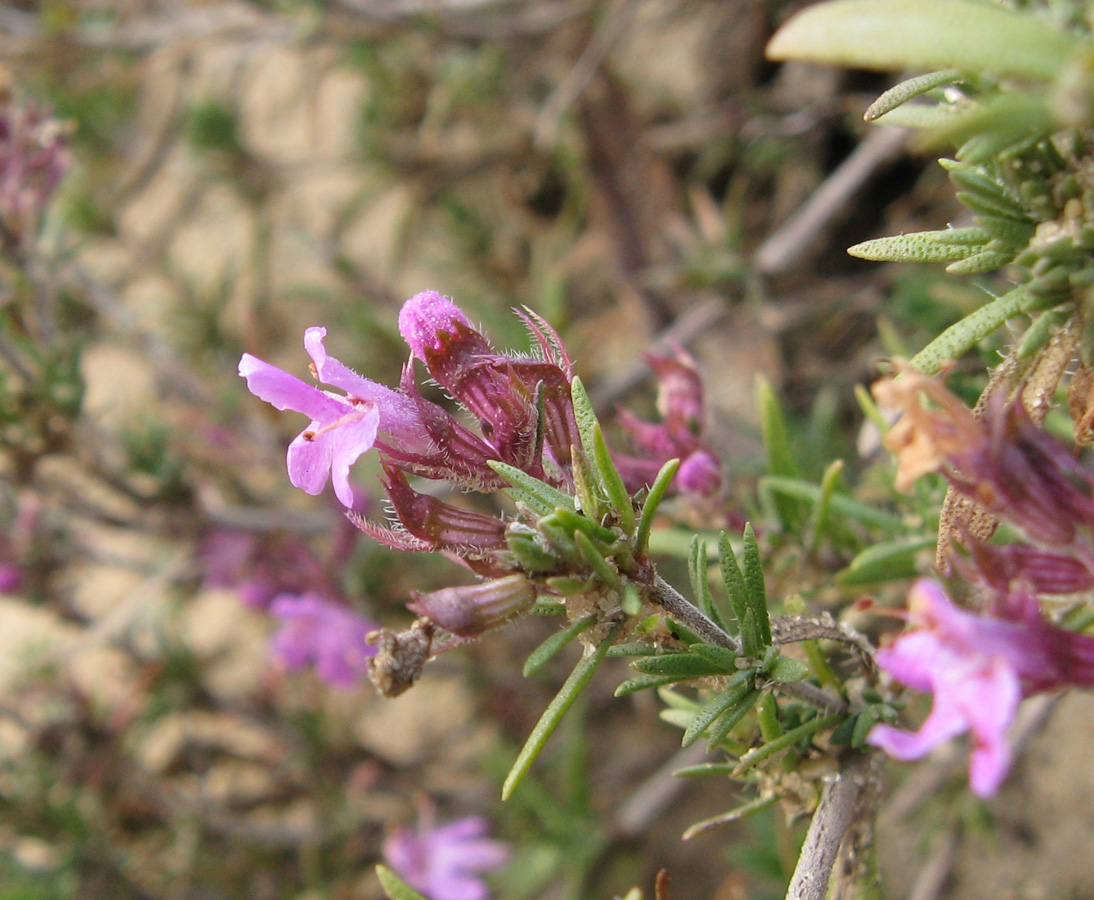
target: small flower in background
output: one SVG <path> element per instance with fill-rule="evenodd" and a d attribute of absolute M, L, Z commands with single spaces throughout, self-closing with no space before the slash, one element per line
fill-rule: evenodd
<path fill-rule="evenodd" d="M 721 464 L 711 448 L 702 440 L 703 420 L 703 403 L 701 379 L 695 360 L 681 348 L 676 348 L 672 356 L 647 355 L 647 359 L 659 381 L 657 405 L 662 421 L 657 424 L 646 422 L 625 410 L 618 410 L 617 418 L 636 451 L 635 457 L 617 456 L 617 463 L 630 491 L 634 491 L 651 484 L 663 464 L 674 457 L 682 460 L 675 481 L 675 488 L 681 493 L 708 497 L 714 495 L 722 486 Z"/>
<path fill-rule="evenodd" d="M 915 627 L 875 654 L 877 663 L 903 685 L 933 694 L 932 711 L 916 733 L 881 724 L 875 725 L 867 740 L 899 760 L 924 758 L 935 747 L 960 734 L 970 732 L 974 742 L 970 763 L 970 787 L 979 797 L 994 795 L 1008 772 L 1012 754 L 1006 736 L 1021 699 L 1035 693 L 1068 686 L 1094 686 L 1094 639 L 1054 626 L 1042 618 L 1035 596 L 1017 591 L 998 604 L 995 617 L 977 615 L 954 606 L 938 584 L 923 579 L 914 586 L 908 598 L 909 620 Z"/>
<path fill-rule="evenodd" d="M 46 108 L 17 102 L 12 86 L 14 75 L 6 65 L 0 68 L 0 239 L 10 249 L 16 249 L 36 233 L 42 214 L 60 183 L 68 165 L 67 137 L 70 129 L 68 124 L 54 118 Z"/>
<path fill-rule="evenodd" d="M 277 533 L 245 531 L 218 527 L 210 530 L 198 545 L 196 556 L 204 574 L 204 587 L 235 590 L 244 604 L 255 609 L 266 609 L 278 594 L 301 594 L 312 592 L 328 595 L 338 593 L 330 573 L 337 570 L 340 559 L 321 561 L 298 536 Z"/>
<path fill-rule="evenodd" d="M 432 809 L 426 805 L 421 814 L 417 828 L 398 828 L 383 843 L 383 857 L 407 884 L 431 900 L 487 900 L 490 890 L 478 874 L 500 869 L 509 859 L 509 848 L 505 843 L 487 837 L 488 825 L 485 819 L 478 817 L 463 818 L 442 826 L 434 826 Z"/>
<path fill-rule="evenodd" d="M 368 675 L 368 659 L 376 654 L 377 648 L 367 643 L 367 636 L 378 628 L 377 624 L 345 607 L 314 594 L 280 594 L 269 605 L 269 613 L 283 624 L 271 641 L 271 653 L 287 669 L 294 670 L 313 665 L 318 676 L 332 687 L 352 687 Z"/>

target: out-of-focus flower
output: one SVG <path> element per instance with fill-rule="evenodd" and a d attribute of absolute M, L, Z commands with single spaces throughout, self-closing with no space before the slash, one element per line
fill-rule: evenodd
<path fill-rule="evenodd" d="M 13 75 L 6 66 L 0 68 L 0 227 L 3 243 L 13 249 L 36 233 L 42 214 L 60 183 L 68 164 L 67 138 L 70 129 L 67 124 L 52 117 L 48 109 L 32 104 L 21 104 L 16 100 L 12 87 Z"/>
<path fill-rule="evenodd" d="M 275 596 L 282 594 L 303 594 L 311 592 L 330 595 L 337 592 L 331 576 L 331 561 L 321 561 L 300 537 L 287 534 L 248 532 L 226 528 L 214 528 L 206 535 L 197 548 L 197 558 L 204 571 L 204 587 L 235 590 L 246 605 L 256 609 L 266 609 Z"/>
<path fill-rule="evenodd" d="M 442 826 L 433 826 L 431 811 L 425 810 L 416 829 L 399 828 L 388 837 L 383 846 L 383 857 L 407 884 L 431 900 L 487 900 L 490 891 L 479 874 L 499 869 L 509 859 L 509 849 L 506 844 L 487 837 L 488 823 L 481 817 L 463 818 Z"/>
<path fill-rule="evenodd" d="M 1055 549 L 1076 546 L 1078 541 L 1090 549 L 1090 561 L 1094 564 L 1094 474 L 1077 461 L 1071 449 L 1048 432 L 1033 423 L 1021 402 L 998 393 L 990 398 L 979 420 L 937 380 L 907 369 L 898 378 L 881 381 L 872 388 L 879 404 L 902 411 L 902 416 L 886 435 L 885 444 L 898 455 L 898 488 L 905 490 L 916 477 L 929 471 L 942 470 L 953 485 L 981 507 L 1021 528 L 1029 538 Z"/>
<path fill-rule="evenodd" d="M 618 420 L 637 451 L 636 457 L 618 456 L 617 463 L 629 489 L 633 491 L 652 483 L 662 465 L 670 459 L 678 458 L 682 461 L 675 480 L 675 488 L 682 493 L 703 496 L 714 495 L 722 486 L 721 464 L 712 449 L 702 440 L 703 420 L 703 402 L 701 381 L 696 363 L 682 348 L 676 348 L 672 356 L 647 355 L 647 359 L 659 381 L 657 406 L 662 422 L 655 424 L 644 421 L 624 410 L 618 411 Z"/>
<path fill-rule="evenodd" d="M 376 647 L 367 643 L 367 636 L 378 628 L 377 624 L 342 606 L 314 594 L 281 594 L 271 602 L 269 609 L 271 615 L 283 623 L 271 641 L 271 653 L 288 669 L 293 670 L 312 665 L 320 678 L 333 687 L 352 687 L 368 675 L 368 659 L 377 653 Z"/>
<path fill-rule="evenodd" d="M 867 740 L 901 761 L 921 758 L 938 745 L 962 733 L 970 732 L 974 742 L 970 762 L 970 786 L 980 797 L 993 795 L 1007 774 L 1012 754 L 1005 735 L 1023 696 L 1064 686 L 1094 686 L 1094 639 L 1065 630 L 1043 620 L 1033 595 L 1014 593 L 997 608 L 998 617 L 981 616 L 957 608 L 936 583 L 924 579 L 916 584 L 908 598 L 909 621 L 917 627 L 899 637 L 892 645 L 877 652 L 877 663 L 900 683 L 933 694 L 933 709 L 918 731 L 912 733 L 882 723 L 874 727 Z"/>

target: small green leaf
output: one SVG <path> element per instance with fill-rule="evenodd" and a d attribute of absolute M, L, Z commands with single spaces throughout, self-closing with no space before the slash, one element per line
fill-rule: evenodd
<path fill-rule="evenodd" d="M 696 604 L 705 615 L 715 620 L 719 625 L 724 627 L 713 610 L 712 598 L 707 575 L 708 567 L 706 542 L 697 534 L 692 537 L 691 550 L 688 561 L 689 580 L 691 584 L 693 594 L 696 599 Z"/>
<path fill-rule="evenodd" d="M 519 785 L 564 715 L 587 684 L 603 659 L 606 652 L 620 631 L 623 622 L 617 622 L 606 636 L 591 654 L 582 657 L 558 693 L 548 706 L 532 731 L 509 772 L 502 787 L 502 800 L 508 799 Z"/>
<path fill-rule="evenodd" d="M 593 430 L 594 452 L 594 461 L 604 485 L 607 496 L 612 507 L 624 532 L 629 535 L 634 532 L 636 521 L 635 510 L 630 496 L 612 458 L 601 428 L 598 423 Z"/>
<path fill-rule="evenodd" d="M 1045 81 L 1056 76 L 1069 56 L 1081 49 L 1082 41 L 1037 16 L 1018 12 L 994 4 L 967 0 L 837 0 L 806 8 L 780 28 L 765 50 L 771 60 L 800 59 L 815 62 L 879 70 L 956 68 L 970 72 L 987 72 Z"/>
<path fill-rule="evenodd" d="M 607 651 L 606 656 L 610 657 L 655 656 L 661 652 L 654 644 L 646 642 L 631 642 L 614 645 Z"/>
<path fill-rule="evenodd" d="M 742 571 L 748 607 L 752 613 L 757 630 L 756 637 L 761 650 L 771 645 L 772 641 L 770 622 L 762 564 L 757 541 L 751 523 L 746 523 L 743 535 Z"/>
<path fill-rule="evenodd" d="M 597 622 L 596 614 L 587 616 L 572 623 L 565 628 L 553 634 L 544 641 L 528 656 L 523 668 L 523 675 L 527 677 L 540 669 L 566 645 L 578 635 Z"/>
<path fill-rule="evenodd" d="M 836 579 L 840 584 L 848 586 L 859 586 L 913 577 L 919 573 L 918 558 L 924 551 L 934 547 L 937 539 L 933 536 L 914 536 L 872 545 L 859 553 L 848 566 L 837 573 Z"/>
<path fill-rule="evenodd" d="M 927 92 L 962 79 L 962 73 L 956 69 L 945 69 L 905 80 L 886 91 L 873 102 L 864 113 L 864 120 L 873 121 L 890 112 L 910 100 Z"/>
<path fill-rule="evenodd" d="M 643 609 L 643 600 L 640 591 L 634 583 L 628 580 L 624 582 L 621 600 L 621 608 L 625 614 L 632 617 L 640 615 Z"/>
<path fill-rule="evenodd" d="M 614 692 L 614 697 L 620 697 L 652 688 L 657 688 L 673 684 L 679 679 L 675 676 L 640 675 L 624 682 L 617 687 Z"/>
<path fill-rule="evenodd" d="M 690 645 L 689 651 L 698 655 L 723 668 L 727 671 L 732 671 L 736 668 L 739 655 L 732 650 L 726 647 L 701 642 Z"/>
<path fill-rule="evenodd" d="M 1009 320 L 1023 311 L 1023 307 L 1031 298 L 1025 286 L 1019 286 L 978 309 L 944 331 L 911 359 L 910 365 L 926 375 L 934 375 L 948 362 L 958 358 Z"/>
<path fill-rule="evenodd" d="M 658 656 L 637 658 L 633 664 L 634 668 L 644 674 L 673 677 L 680 680 L 727 674 L 727 669 L 722 665 L 689 652 L 663 653 Z M 732 667 L 728 672 L 736 672 Z"/>
<path fill-rule="evenodd" d="M 1014 259 L 1015 254 L 1012 249 L 986 249 L 973 255 L 949 264 L 945 268 L 946 272 L 952 275 L 973 275 L 989 272 L 1011 263 Z"/>
<path fill-rule="evenodd" d="M 694 715 L 686 727 L 682 739 L 682 746 L 687 747 L 696 741 L 715 719 L 741 702 L 752 689 L 747 682 L 756 674 L 751 669 L 738 673 L 723 690 L 707 701 Z"/>
<path fill-rule="evenodd" d="M 853 257 L 880 262 L 911 262 L 918 263 L 945 262 L 964 259 L 978 252 L 979 248 L 990 239 L 990 235 L 981 228 L 961 229 L 961 231 L 975 232 L 982 240 L 981 245 L 941 239 L 948 231 L 931 231 L 900 235 L 869 240 L 849 247 L 846 252 Z"/>
<path fill-rule="evenodd" d="M 671 459 L 662 466 L 655 479 L 643 504 L 634 540 L 636 552 L 641 554 L 646 551 L 654 517 L 679 467 L 680 459 Z"/>
<path fill-rule="evenodd" d="M 576 423 L 584 452 L 588 460 L 594 460 L 595 446 L 594 433 L 599 424 L 594 408 L 581 379 L 575 376 L 571 383 L 571 395 Z M 598 482 L 596 487 L 603 488 L 603 484 Z"/>
<path fill-rule="evenodd" d="M 738 561 L 730 543 L 728 535 L 724 530 L 719 537 L 719 554 L 722 578 L 726 593 L 732 609 L 732 616 L 738 623 L 742 623 L 748 611 L 747 589 Z M 728 621 L 728 615 L 723 618 Z"/>
<path fill-rule="evenodd" d="M 779 798 L 777 794 L 759 797 L 732 810 L 709 818 L 696 823 L 689 827 L 682 835 L 682 840 L 688 840 L 715 828 L 733 823 L 768 808 L 776 803 Z"/>
<path fill-rule="evenodd" d="M 393 870 L 381 864 L 376 866 L 376 873 L 383 889 L 390 900 L 428 900 L 424 896 L 415 891 L 404 882 L 399 877 Z"/>
<path fill-rule="evenodd" d="M 907 529 L 903 518 L 890 512 L 862 503 L 844 494 L 834 493 L 829 501 L 832 512 L 840 516 L 889 532 L 902 533 Z M 814 503 L 819 501 L 821 493 L 820 487 L 799 479 L 766 476 L 760 480 L 760 486 Z M 863 393 L 859 402 L 867 402 L 876 409 L 868 394 Z M 883 431 L 886 426 L 883 419 L 878 419 Z"/>
<path fill-rule="evenodd" d="M 834 714 L 822 717 L 817 717 L 750 751 L 740 760 L 734 771 L 734 775 L 738 777 L 759 763 L 781 751 L 787 749 L 800 741 L 807 739 L 820 730 L 838 723 L 844 718 L 838 714 Z"/>
<path fill-rule="evenodd" d="M 576 531 L 573 535 L 575 544 L 584 561 L 602 583 L 617 591 L 621 590 L 624 585 L 618 572 L 612 563 L 604 557 L 584 531 Z"/>
<path fill-rule="evenodd" d="M 766 673 L 772 682 L 783 684 L 788 684 L 803 681 L 810 673 L 809 666 L 800 661 L 780 655 Z"/>
<path fill-rule="evenodd" d="M 730 732 L 758 702 L 763 696 L 763 691 L 756 689 L 746 694 L 737 705 L 729 709 L 713 722 L 707 730 L 708 752 L 719 746 Z"/>
<path fill-rule="evenodd" d="M 558 507 L 574 511 L 575 507 L 573 498 L 567 494 L 511 465 L 492 459 L 488 464 L 498 474 L 510 482 L 525 495 L 534 499 L 538 507 L 533 510 L 542 515 L 546 515 Z"/>
<path fill-rule="evenodd" d="M 801 477 L 799 468 L 790 444 L 788 431 L 779 401 L 770 383 L 761 376 L 756 379 L 757 406 L 760 414 L 762 435 L 767 457 L 768 474 L 791 478 Z M 790 529 L 804 518 L 804 509 L 798 501 L 788 496 L 776 497 L 776 507 L 783 528 Z"/>

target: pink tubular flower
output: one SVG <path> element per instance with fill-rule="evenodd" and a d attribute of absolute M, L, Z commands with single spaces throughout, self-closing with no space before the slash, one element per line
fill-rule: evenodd
<path fill-rule="evenodd" d="M 999 610 L 1000 618 L 989 618 L 958 609 L 935 582 L 922 580 L 914 586 L 908 600 L 910 621 L 919 627 L 900 636 L 891 646 L 877 651 L 877 663 L 900 682 L 912 688 L 933 693 L 933 709 L 917 732 L 908 732 L 882 723 L 874 727 L 867 740 L 899 760 L 920 759 L 940 744 L 968 730 L 974 741 L 970 763 L 970 786 L 982 798 L 994 794 L 1007 774 L 1012 755 L 1005 735 L 1021 699 L 1034 693 L 1071 685 L 1094 686 L 1094 639 L 1053 626 L 1041 617 L 1034 596 L 1013 593 Z"/>
<path fill-rule="evenodd" d="M 323 343 L 327 329 L 315 327 L 306 330 L 304 344 L 313 362 L 313 370 L 320 382 L 343 390 L 344 395 L 323 391 L 249 354 L 244 354 L 239 365 L 239 374 L 245 378 L 252 393 L 281 410 L 289 409 L 307 415 L 313 421 L 289 444 L 287 460 L 291 484 L 313 495 L 320 493 L 330 477 L 337 497 L 344 506 L 352 508 L 358 503 L 348 477 L 350 468 L 359 457 L 373 447 L 381 433 L 402 444 L 429 447 L 429 437 L 416 414 L 414 404 L 402 394 L 357 375 L 337 360 L 327 355 Z"/>
<path fill-rule="evenodd" d="M 399 314 L 399 328 L 414 357 L 424 363 L 433 379 L 479 420 L 484 439 L 495 451 L 493 457 L 556 484 L 567 484 L 571 446 L 580 443 L 570 395 L 571 365 L 558 335 L 542 320 L 530 313 L 522 314 L 538 344 L 541 358 L 522 357 L 497 353 L 483 335 L 475 329 L 457 306 L 435 290 L 417 294 L 404 304 Z M 554 470 L 545 472 L 542 456 L 547 452 Z M 540 427 L 540 408 L 544 419 L 542 434 Z"/>
<path fill-rule="evenodd" d="M 443 826 L 433 827 L 428 820 L 433 817 L 426 811 L 417 829 L 399 828 L 383 844 L 383 857 L 406 883 L 431 900 L 488 900 L 489 890 L 478 874 L 499 869 L 509 858 L 509 849 L 504 843 L 486 837 L 488 823 L 480 817 L 463 818 Z"/>
<path fill-rule="evenodd" d="M 702 387 L 697 364 L 682 348 L 676 348 L 672 356 L 648 355 L 647 359 L 659 381 L 657 405 L 662 421 L 657 424 L 646 422 L 624 410 L 618 412 L 619 421 L 637 452 L 634 457 L 622 457 L 617 460 L 621 474 L 632 491 L 651 484 L 663 464 L 674 457 L 682 461 L 675 480 L 677 489 L 682 493 L 710 497 L 722 487 L 721 464 L 714 453 L 701 438 L 703 413 Z"/>
<path fill-rule="evenodd" d="M 367 676 L 367 660 L 378 651 L 366 641 L 368 634 L 377 629 L 377 625 L 343 606 L 309 593 L 300 595 L 282 594 L 272 600 L 269 609 L 270 615 L 282 621 L 282 628 L 272 639 L 271 652 L 288 670 L 295 670 L 314 664 L 316 672 L 321 679 L 333 687 L 351 687 Z"/>

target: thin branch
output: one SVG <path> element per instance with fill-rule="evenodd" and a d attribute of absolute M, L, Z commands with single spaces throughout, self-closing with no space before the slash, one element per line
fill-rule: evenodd
<path fill-rule="evenodd" d="M 867 782 L 870 762 L 870 756 L 859 754 L 849 757 L 837 775 L 825 784 L 819 805 L 813 817 L 786 895 L 786 900 L 824 900 L 832 870 L 845 834 L 852 823 L 859 798 Z"/>
<path fill-rule="evenodd" d="M 671 616 L 706 642 L 740 652 L 741 648 L 739 642 L 727 633 L 658 575 L 655 582 L 647 588 L 647 597 L 653 603 L 661 607 Z"/>

